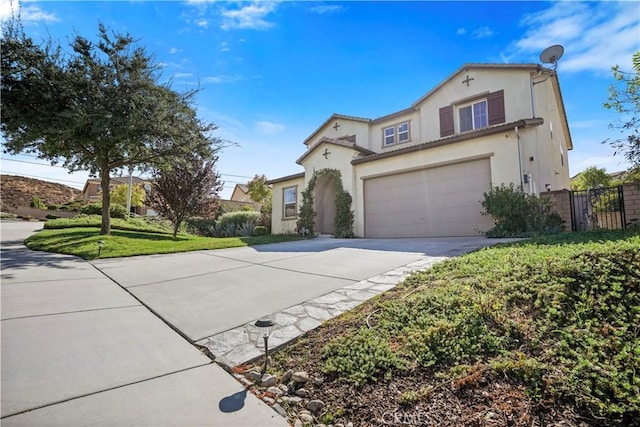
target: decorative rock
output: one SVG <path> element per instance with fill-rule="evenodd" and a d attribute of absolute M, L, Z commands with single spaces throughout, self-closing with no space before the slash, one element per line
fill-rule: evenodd
<path fill-rule="evenodd" d="M 314 418 L 312 415 L 308 414 L 300 414 L 299 417 L 303 424 L 307 424 L 313 423 L 314 419 Z"/>
<path fill-rule="evenodd" d="M 268 388 L 267 392 L 272 394 L 276 397 L 279 397 L 283 395 L 283 391 L 280 388 L 271 386 L 271 387 Z"/>
<path fill-rule="evenodd" d="M 260 381 L 261 377 L 262 379 L 262 374 L 259 372 L 254 370 L 250 370 L 244 375 L 254 381 Z"/>
<path fill-rule="evenodd" d="M 345 427 L 354 427 L 353 423 L 352 422 L 348 422 Z"/>
<path fill-rule="evenodd" d="M 285 384 L 289 382 L 293 374 L 293 370 L 292 369 L 288 369 L 283 375 L 281 381 L 281 383 Z"/>
<path fill-rule="evenodd" d="M 276 403 L 271 406 L 279 415 L 280 415 L 285 418 L 287 417 L 287 413 L 282 406 L 277 403 Z"/>
<path fill-rule="evenodd" d="M 263 401 L 268 404 L 271 405 L 275 404 L 275 400 L 269 397 L 266 396 L 262 398 Z"/>
<path fill-rule="evenodd" d="M 306 414 L 311 415 L 311 412 L 309 410 L 305 409 L 302 410 L 301 411 L 300 409 L 299 414 Z"/>
<path fill-rule="evenodd" d="M 295 404 L 300 402 L 303 400 L 299 397 L 294 397 L 296 396 L 291 397 L 287 396 L 283 396 L 281 399 L 283 402 L 288 403 Z"/>
<path fill-rule="evenodd" d="M 304 371 L 294 372 L 291 378 L 294 382 L 299 383 L 305 383 L 309 380 L 309 376 L 307 372 Z"/>
<path fill-rule="evenodd" d="M 314 378 L 313 383 L 314 381 L 314 385 L 319 386 L 323 385 L 324 381 L 322 378 Z"/>
<path fill-rule="evenodd" d="M 311 401 L 307 403 L 306 408 L 312 412 L 316 412 L 321 409 L 325 406 L 324 402 L 320 400 L 311 400 Z"/>
<path fill-rule="evenodd" d="M 334 427 L 344 427 L 344 425 L 339 423 L 335 424 L 334 423 Z"/>
<path fill-rule="evenodd" d="M 288 386 L 284 384 L 279 384 L 281 385 L 278 385 L 279 390 L 281 390 L 282 394 L 287 394 L 289 392 L 289 388 Z"/>
<path fill-rule="evenodd" d="M 294 427 L 303 427 L 303 423 L 300 419 L 296 418 L 294 422 Z"/>
<path fill-rule="evenodd" d="M 303 398 L 308 397 L 310 396 L 310 392 L 306 389 L 305 388 L 301 388 L 295 391 L 295 395 Z"/>
<path fill-rule="evenodd" d="M 274 376 L 269 374 L 265 374 L 262 378 L 261 382 L 261 386 L 266 387 L 271 387 L 276 385 L 277 383 L 277 378 Z"/>
<path fill-rule="evenodd" d="M 243 378 L 239 381 L 246 387 L 250 387 L 254 385 L 254 383 L 248 379 L 247 378 Z"/>

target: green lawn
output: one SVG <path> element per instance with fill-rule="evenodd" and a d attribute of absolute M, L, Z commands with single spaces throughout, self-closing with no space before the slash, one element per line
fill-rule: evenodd
<path fill-rule="evenodd" d="M 94 259 L 98 257 L 98 241 L 103 240 L 104 245 L 99 258 L 107 258 L 183 252 L 199 250 L 208 250 L 257 245 L 297 240 L 300 237 L 285 235 L 272 235 L 257 237 L 214 238 L 189 235 L 179 235 L 174 239 L 171 234 L 162 233 L 158 230 L 151 232 L 133 231 L 112 229 L 111 235 L 107 236 L 100 235 L 98 227 L 75 226 L 71 228 L 53 229 L 48 227 L 26 239 L 25 243 L 29 249 L 74 255 L 87 259 Z"/>

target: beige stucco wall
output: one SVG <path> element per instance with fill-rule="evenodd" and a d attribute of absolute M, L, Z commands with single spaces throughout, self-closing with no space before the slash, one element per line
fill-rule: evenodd
<path fill-rule="evenodd" d="M 412 111 L 405 114 L 395 116 L 385 120 L 377 121 L 371 126 L 369 136 L 369 144 L 365 147 L 375 152 L 383 152 L 402 148 L 424 142 L 421 136 L 420 125 L 420 117 L 418 111 Z M 383 129 L 403 122 L 409 122 L 410 130 L 410 141 L 395 144 L 385 147 L 383 144 Z M 396 135 L 396 142 L 397 140 L 397 133 Z"/>
<path fill-rule="evenodd" d="M 360 121 L 337 118 L 326 125 L 311 139 L 307 142 L 307 146 L 310 147 L 316 142 L 323 138 L 323 137 L 334 138 L 334 139 L 349 135 L 356 135 L 356 144 L 366 147 L 367 142 L 369 135 L 369 124 L 365 122 Z M 340 125 L 336 131 L 333 127 L 337 121 Z"/>
<path fill-rule="evenodd" d="M 504 89 L 505 99 L 505 115 L 506 122 L 532 117 L 532 110 L 529 85 L 531 73 L 525 70 L 477 69 L 472 69 L 467 72 L 463 71 L 454 77 L 436 92 L 416 106 L 420 111 L 420 126 L 422 142 L 435 140 L 440 138 L 439 109 L 453 104 L 462 103 L 466 100 Z M 460 83 L 468 76 L 475 79 L 468 85 Z M 454 113 L 455 128 L 457 133 L 459 131 L 458 116 Z"/>
<path fill-rule="evenodd" d="M 283 190 L 288 187 L 297 186 L 297 204 L 296 209 L 298 213 L 302 202 L 302 194 L 301 194 L 305 187 L 304 178 L 295 179 L 274 183 L 272 191 L 272 234 L 286 234 L 295 232 L 297 218 L 287 219 L 283 219 Z"/>
<path fill-rule="evenodd" d="M 440 166 L 457 162 L 483 158 L 490 158 L 492 185 L 500 185 L 501 183 L 520 182 L 518 161 L 514 161 L 518 155 L 517 140 L 514 131 L 504 133 L 438 147 L 379 160 L 355 165 L 355 194 L 353 194 L 355 212 L 354 233 L 358 236 L 364 236 L 364 179 L 425 168 Z"/>
<path fill-rule="evenodd" d="M 313 172 L 328 168 L 339 170 L 341 174 L 343 183 L 343 188 L 353 196 L 354 186 L 354 170 L 351 161 L 357 156 L 357 152 L 353 149 L 332 144 L 322 144 L 304 160 L 303 165 L 305 169 L 305 187 L 313 175 Z M 323 154 L 326 147 L 330 153 L 325 160 Z"/>

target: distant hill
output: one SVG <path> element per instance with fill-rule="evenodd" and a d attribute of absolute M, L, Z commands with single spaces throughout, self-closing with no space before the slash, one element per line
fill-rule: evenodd
<path fill-rule="evenodd" d="M 64 185 L 25 177 L 1 174 L 0 177 L 0 211 L 8 213 L 16 213 L 18 206 L 29 206 L 32 200 L 33 195 L 38 196 L 42 201 L 48 205 L 59 205 L 83 198 L 80 190 Z"/>

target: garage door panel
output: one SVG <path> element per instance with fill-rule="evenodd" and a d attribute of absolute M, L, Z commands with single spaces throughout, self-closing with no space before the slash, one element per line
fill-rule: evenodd
<path fill-rule="evenodd" d="M 489 190 L 491 184 L 489 158 L 475 161 L 369 179 L 365 181 L 365 233 L 367 237 L 409 237 L 464 236 L 477 235 L 479 230 L 488 229 L 492 224 L 490 218 L 482 215 L 480 202 L 483 198 L 483 193 Z"/>

